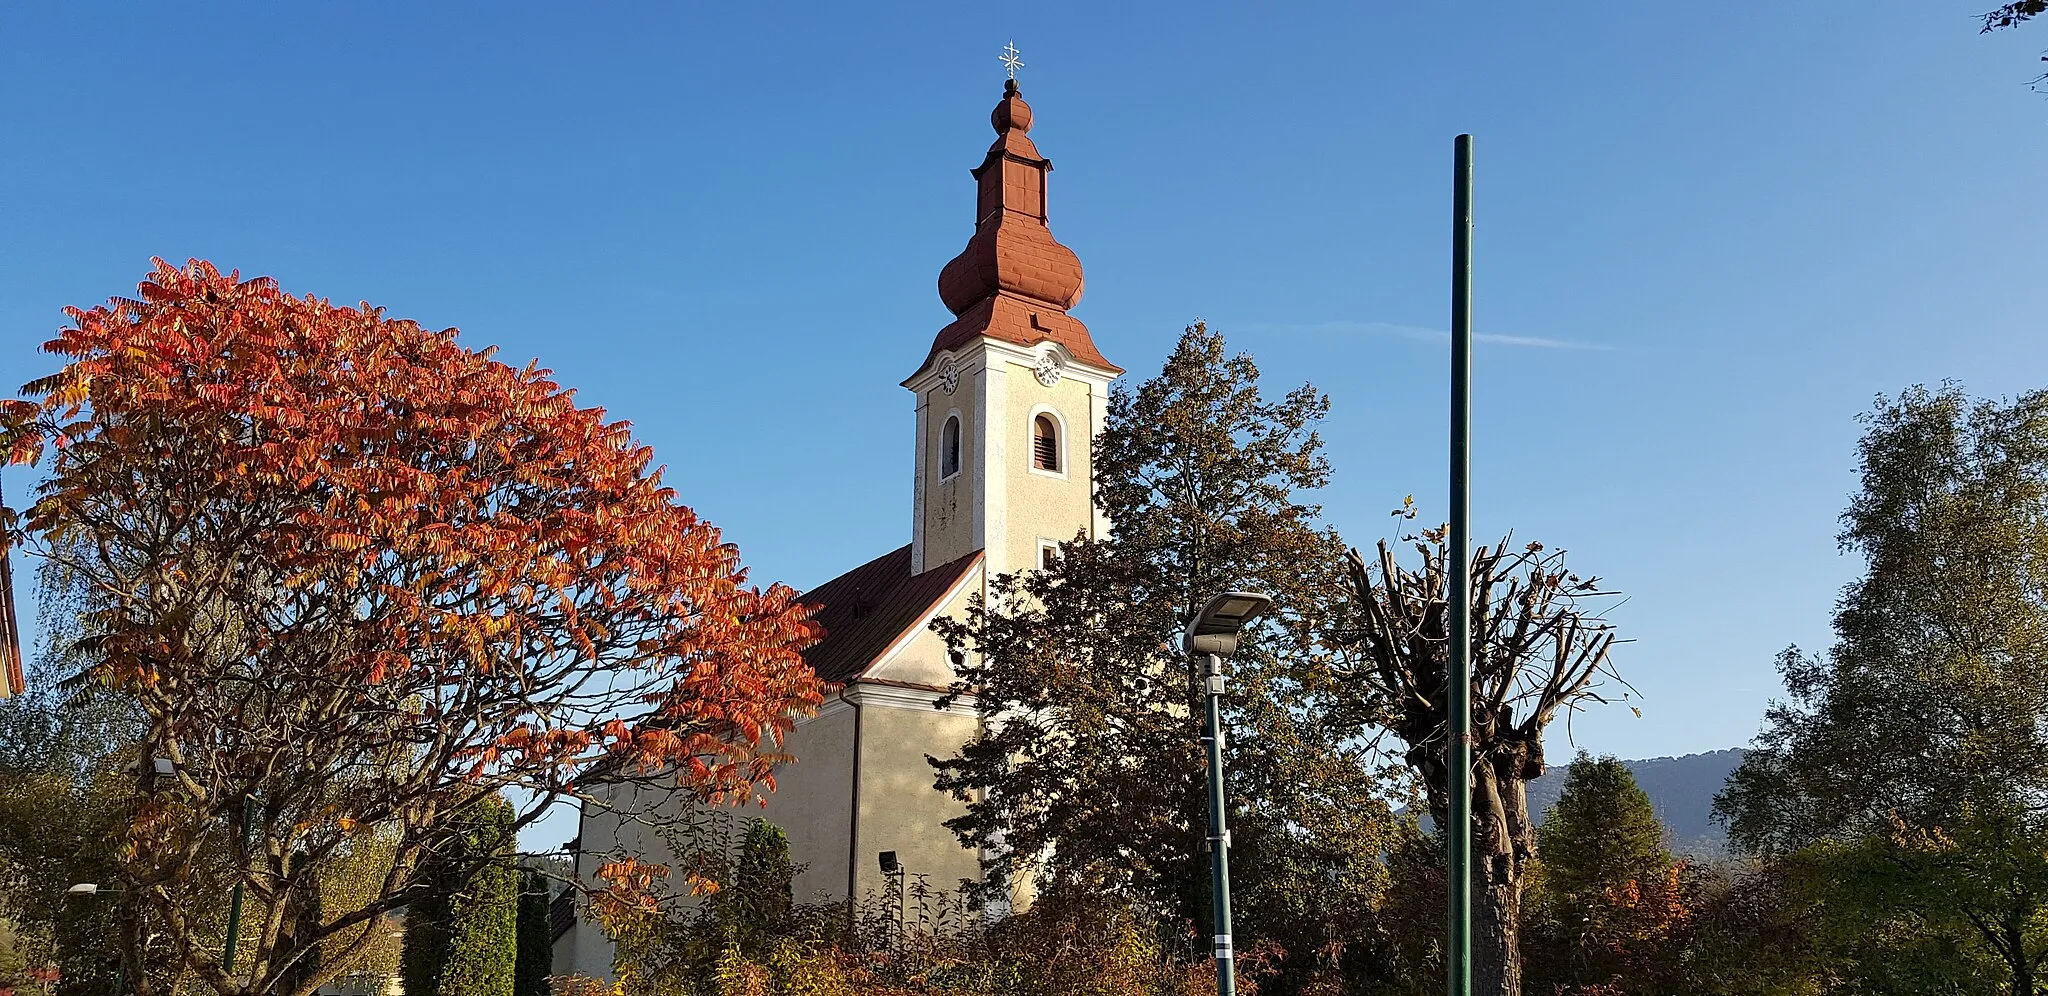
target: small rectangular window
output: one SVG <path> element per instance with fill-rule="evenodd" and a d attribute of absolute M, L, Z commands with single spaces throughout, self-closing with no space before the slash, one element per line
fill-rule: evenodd
<path fill-rule="evenodd" d="M 1060 558 L 1060 551 L 1057 543 L 1049 540 L 1040 540 L 1038 568 L 1042 570 L 1050 569 L 1057 564 Z"/>

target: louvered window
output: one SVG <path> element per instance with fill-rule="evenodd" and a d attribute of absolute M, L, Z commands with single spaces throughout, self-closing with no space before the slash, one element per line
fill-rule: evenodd
<path fill-rule="evenodd" d="M 1039 415 L 1034 422 L 1033 458 L 1035 467 L 1042 470 L 1057 472 L 1061 469 L 1057 425 L 1050 415 Z"/>
<path fill-rule="evenodd" d="M 961 426 L 959 416 L 949 416 L 942 429 L 940 467 L 942 479 L 951 477 L 961 470 Z"/>

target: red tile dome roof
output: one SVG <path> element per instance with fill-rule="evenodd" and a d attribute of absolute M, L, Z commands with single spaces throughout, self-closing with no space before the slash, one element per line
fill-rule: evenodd
<path fill-rule="evenodd" d="M 1077 255 L 1052 237 L 1047 222 L 1046 184 L 1052 166 L 1028 136 L 1034 115 L 1012 79 L 990 117 L 997 134 L 981 166 L 972 171 L 978 187 L 976 229 L 964 250 L 944 267 L 937 283 L 941 299 L 957 319 L 936 338 L 930 356 L 986 336 L 1025 346 L 1052 340 L 1064 346 L 1076 361 L 1113 372 L 1122 372 L 1101 356 L 1083 324 L 1066 313 L 1083 295 L 1084 275 Z"/>

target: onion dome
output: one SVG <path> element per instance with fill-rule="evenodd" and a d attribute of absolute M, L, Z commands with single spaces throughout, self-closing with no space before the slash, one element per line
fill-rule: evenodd
<path fill-rule="evenodd" d="M 1122 372 L 1101 356 L 1083 324 L 1065 313 L 1081 298 L 1085 281 L 1078 256 L 1054 239 L 1047 225 L 1047 176 L 1053 164 L 1040 154 L 1028 133 L 1033 121 L 1033 112 L 1011 79 L 990 117 L 997 136 L 980 166 L 972 171 L 978 190 L 975 231 L 963 251 L 944 267 L 937 282 L 941 299 L 957 319 L 938 335 L 927 361 L 941 350 L 956 349 L 983 335 L 1026 347 L 1051 340 L 1065 347 L 1075 360 L 1113 373 Z"/>

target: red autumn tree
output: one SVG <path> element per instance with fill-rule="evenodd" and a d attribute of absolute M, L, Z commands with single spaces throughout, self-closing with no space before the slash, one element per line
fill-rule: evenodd
<path fill-rule="evenodd" d="M 533 365 L 517 369 L 409 321 L 283 293 L 271 279 L 242 280 L 197 260 L 181 270 L 159 261 L 135 299 L 67 313 L 72 323 L 45 347 L 67 362 L 0 409 L 0 438 L 15 463 L 45 463 L 47 474 L 30 508 L 0 520 L 12 548 L 42 560 L 45 586 L 74 595 L 79 610 L 59 656 L 85 680 L 129 699 L 146 727 L 115 892 L 132 982 L 140 996 L 196 983 L 225 994 L 310 994 L 390 929 L 386 916 L 420 894 L 419 857 L 449 842 L 459 812 L 500 792 L 516 802 L 515 832 L 556 802 L 651 780 L 707 802 L 746 800 L 770 788 L 784 730 L 820 700 L 819 683 L 798 654 L 818 633 L 788 587 L 750 587 L 735 550 L 663 485 L 648 449 Z M 239 884 L 246 898 L 232 971 L 224 962 L 226 896 Z M 317 893 L 340 872 L 356 887 L 347 903 Z"/>

